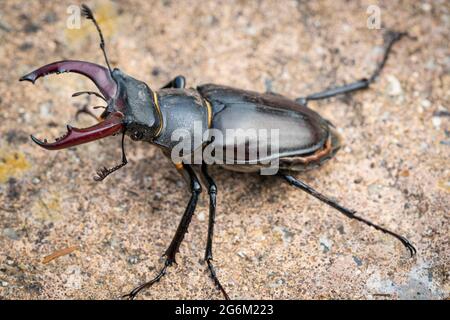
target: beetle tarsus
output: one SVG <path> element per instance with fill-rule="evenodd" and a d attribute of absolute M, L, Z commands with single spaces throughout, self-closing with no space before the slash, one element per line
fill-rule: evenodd
<path fill-rule="evenodd" d="M 408 33 L 406 32 L 399 32 L 391 30 L 389 30 L 385 33 L 384 37 L 385 47 L 385 51 L 382 59 L 379 64 L 378 64 L 376 69 L 372 75 L 368 80 L 369 84 L 373 82 L 374 82 L 381 72 L 384 67 L 390 53 L 393 45 L 403 37 L 408 35 Z"/>
<path fill-rule="evenodd" d="M 394 237 L 400 241 L 409 251 L 412 258 L 416 253 L 417 251 L 410 241 L 404 237 L 383 227 L 382 227 L 356 215 L 356 211 L 348 209 L 342 206 L 333 200 L 317 191 L 310 186 L 303 182 L 297 179 L 292 176 L 279 173 L 279 175 L 285 179 L 288 183 L 295 187 L 304 191 L 339 211 L 349 218 L 354 219 L 374 228 L 382 232 L 390 235 Z"/>
<path fill-rule="evenodd" d="M 211 277 L 213 281 L 216 286 L 221 292 L 226 300 L 230 300 L 230 298 L 227 293 L 223 286 L 221 284 L 217 277 L 215 269 L 212 263 L 212 258 L 206 260 Z"/>
<path fill-rule="evenodd" d="M 394 43 L 398 41 L 403 37 L 409 35 L 405 32 L 398 32 L 390 30 L 384 34 L 385 49 L 382 60 L 378 64 L 375 70 L 372 75 L 368 78 L 364 78 L 355 82 L 341 86 L 336 87 L 325 90 L 320 92 L 303 97 L 298 98 L 294 101 L 306 107 L 309 101 L 318 100 L 329 98 L 342 94 L 345 94 L 356 91 L 369 88 L 370 84 L 374 82 L 377 79 L 385 65 Z"/>
<path fill-rule="evenodd" d="M 160 279 L 166 274 L 167 268 L 172 264 L 167 258 L 166 260 L 163 267 L 153 279 L 140 285 L 135 288 L 129 293 L 122 296 L 123 299 L 134 300 L 138 293 L 144 289 L 151 287 L 154 284 L 160 281 Z"/>
<path fill-rule="evenodd" d="M 109 168 L 104 167 L 98 170 L 96 176 L 94 176 L 94 180 L 98 182 L 104 180 L 107 176 L 125 166 L 128 162 L 125 151 L 124 143 L 125 137 L 125 129 L 122 134 L 121 146 L 122 150 L 122 163 L 119 164 L 112 168 L 107 169 Z"/>
<path fill-rule="evenodd" d="M 409 251 L 412 258 L 417 252 L 416 248 L 414 247 L 408 239 L 389 230 L 375 224 L 370 221 L 365 219 L 358 216 L 356 216 L 356 212 L 352 211 L 350 212 L 354 213 L 349 217 L 357 220 L 382 232 L 390 235 L 398 239 Z"/>

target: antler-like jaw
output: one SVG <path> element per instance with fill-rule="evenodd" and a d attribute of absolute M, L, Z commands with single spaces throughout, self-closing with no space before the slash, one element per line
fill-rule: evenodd
<path fill-rule="evenodd" d="M 93 81 L 104 97 L 108 100 L 114 97 L 117 91 L 117 85 L 113 79 L 108 69 L 96 64 L 83 61 L 69 60 L 65 60 L 52 63 L 41 67 L 26 75 L 21 77 L 19 81 L 29 81 L 34 84 L 37 79 L 52 74 L 58 74 L 68 72 L 72 72 L 84 75 Z"/>
<path fill-rule="evenodd" d="M 91 127 L 81 129 L 72 127 L 67 124 L 67 133 L 61 137 L 54 140 L 56 142 L 48 143 L 46 139 L 43 141 L 31 135 L 31 139 L 40 146 L 48 150 L 55 150 L 67 148 L 96 140 L 122 132 L 124 128 L 123 119 L 124 115 L 120 112 L 114 112 L 108 116 L 105 120 Z"/>
<path fill-rule="evenodd" d="M 20 78 L 20 81 L 29 81 L 34 84 L 36 80 L 47 75 L 57 73 L 72 72 L 81 74 L 92 80 L 104 97 L 106 101 L 110 101 L 115 98 L 117 91 L 117 85 L 111 76 L 109 70 L 99 65 L 93 63 L 81 61 L 67 60 L 52 63 L 44 66 Z M 106 116 L 104 120 L 97 124 L 88 128 L 80 129 L 67 126 L 67 132 L 64 136 L 57 138 L 55 142 L 48 143 L 46 139 L 42 141 L 31 135 L 32 140 L 40 146 L 49 150 L 55 150 L 62 149 L 89 142 L 122 132 L 125 126 L 123 121 L 124 115 L 119 111 L 115 111 Z"/>

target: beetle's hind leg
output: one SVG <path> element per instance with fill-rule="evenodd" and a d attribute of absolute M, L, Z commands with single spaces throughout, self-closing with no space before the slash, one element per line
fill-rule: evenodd
<path fill-rule="evenodd" d="M 302 190 L 313 196 L 323 202 L 336 209 L 343 214 L 349 218 L 357 220 L 382 232 L 390 235 L 394 237 L 400 241 L 409 251 L 412 257 L 416 254 L 416 250 L 409 240 L 402 236 L 396 233 L 382 227 L 356 215 L 356 211 L 348 209 L 342 206 L 333 200 L 317 191 L 310 186 L 303 182 L 293 177 L 293 176 L 282 173 L 279 173 L 280 176 L 284 178 L 287 182 L 293 186 Z"/>
<path fill-rule="evenodd" d="M 164 254 L 166 258 L 163 266 L 156 276 L 151 280 L 136 287 L 130 293 L 123 296 L 123 298 L 133 300 L 141 290 L 150 287 L 161 279 L 166 273 L 167 268 L 176 262 L 175 257 L 178 251 L 182 241 L 187 231 L 196 207 L 199 196 L 201 192 L 201 185 L 194 171 L 190 165 L 186 165 L 180 164 L 177 168 L 190 184 L 191 193 L 191 197 L 176 231 L 176 232 L 169 246 Z"/>
<path fill-rule="evenodd" d="M 226 300 L 230 299 L 227 293 L 221 284 L 217 277 L 215 269 L 213 263 L 212 246 L 214 230 L 215 219 L 216 211 L 216 202 L 217 188 L 213 180 L 209 174 L 207 169 L 207 165 L 203 162 L 201 170 L 202 174 L 205 179 L 208 186 L 208 191 L 210 200 L 209 213 L 208 234 L 204 260 L 207 264 L 211 277 L 217 287 L 221 292 Z"/>
<path fill-rule="evenodd" d="M 403 32 L 388 31 L 385 35 L 385 48 L 383 57 L 381 61 L 380 61 L 372 75 L 368 78 L 364 78 L 358 81 L 352 83 L 337 87 L 328 89 L 320 92 L 303 97 L 297 98 L 295 101 L 300 104 L 306 106 L 309 101 L 315 100 L 319 100 L 328 98 L 336 96 L 342 94 L 353 92 L 359 90 L 366 89 L 374 82 L 381 72 L 385 65 L 392 48 L 393 44 L 401 39 L 402 37 L 407 35 L 407 33 Z"/>

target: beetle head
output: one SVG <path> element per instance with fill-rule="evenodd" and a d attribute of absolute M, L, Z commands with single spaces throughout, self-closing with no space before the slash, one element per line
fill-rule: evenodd
<path fill-rule="evenodd" d="M 44 66 L 22 77 L 19 81 L 29 81 L 33 83 L 39 78 L 54 73 L 75 72 L 83 75 L 91 79 L 100 91 L 99 95 L 106 101 L 107 105 L 100 117 L 100 122 L 88 128 L 78 129 L 68 125 L 66 134 L 50 143 L 32 136 L 33 141 L 43 148 L 54 150 L 66 148 L 99 139 L 125 131 L 132 139 L 150 141 L 159 130 L 161 124 L 155 97 L 151 89 L 144 82 L 134 79 L 116 68 L 111 72 L 106 68 L 96 64 L 82 61 L 67 60 L 52 63 Z"/>
<path fill-rule="evenodd" d="M 42 141 L 31 135 L 32 140 L 40 146 L 47 149 L 53 150 L 66 148 L 99 139 L 122 132 L 128 134 L 133 139 L 151 141 L 158 133 L 161 127 L 161 118 L 156 96 L 146 84 L 127 75 L 118 69 L 111 70 L 106 54 L 103 36 L 91 10 L 83 4 L 82 13 L 86 18 L 92 20 L 98 31 L 100 38 L 100 47 L 103 51 L 108 68 L 90 62 L 70 60 L 60 61 L 46 65 L 22 77 L 19 81 L 29 81 L 34 84 L 37 79 L 50 74 L 72 72 L 84 75 L 94 82 L 100 92 L 95 94 L 103 99 L 107 104 L 104 111 L 101 115 L 99 123 L 88 128 L 78 129 L 68 125 L 66 134 L 49 144 L 46 139 Z"/>
<path fill-rule="evenodd" d="M 104 117 L 119 111 L 124 114 L 124 124 L 126 128 L 126 133 L 134 140 L 152 141 L 154 137 L 158 135 L 162 125 L 162 120 L 158 103 L 158 99 L 155 93 L 145 83 L 127 75 L 117 68 L 112 71 L 112 76 L 117 84 L 117 94 L 115 99 L 108 106 L 105 110 Z"/>

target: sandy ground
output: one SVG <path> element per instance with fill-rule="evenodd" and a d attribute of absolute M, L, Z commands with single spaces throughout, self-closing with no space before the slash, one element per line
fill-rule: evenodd
<path fill-rule="evenodd" d="M 219 189 L 214 255 L 220 279 L 233 299 L 446 299 L 449 294 L 450 135 L 449 131 L 450 69 L 449 47 L 450 9 L 448 1 L 386 1 L 380 2 L 382 27 L 408 31 L 414 39 L 403 39 L 395 48 L 380 79 L 368 91 L 309 105 L 338 126 L 346 145 L 325 167 L 298 176 L 368 218 L 407 236 L 416 246 L 419 254 L 411 260 L 399 241 L 346 218 L 309 196 L 273 178 L 227 172 L 218 168 L 211 170 Z M 161 255 L 170 241 L 190 194 L 174 168 L 155 146 L 127 141 L 130 164 L 100 184 L 91 179 L 97 168 L 121 161 L 118 136 L 67 150 L 49 153 L 30 142 L 29 135 L 57 137 L 68 123 L 83 127 L 94 122 L 86 116 L 74 121 L 75 110 L 88 101 L 82 97 L 70 99 L 71 93 L 95 87 L 79 75 L 52 76 L 34 85 L 17 82 L 20 76 L 45 63 L 68 58 L 103 63 L 94 29 L 83 21 L 81 30 L 67 29 L 68 7 L 76 1 L 2 1 L 0 16 L 0 299 L 109 299 L 118 297 L 154 274 L 161 265 Z M 89 1 L 105 31 L 111 63 L 156 89 L 178 74 L 185 75 L 190 86 L 211 82 L 260 91 L 270 90 L 293 98 L 370 75 L 381 50 L 383 30 L 367 29 L 367 6 L 374 1 L 165 1 Z M 206 237 L 208 201 L 204 192 L 178 258 L 178 263 L 163 281 L 139 297 L 147 299 L 221 299 L 221 295 L 212 285 L 202 261 Z M 43 258 L 56 250 L 78 245 L 76 250 L 44 265 Z M 91 105 L 102 104 L 92 98 Z"/>

